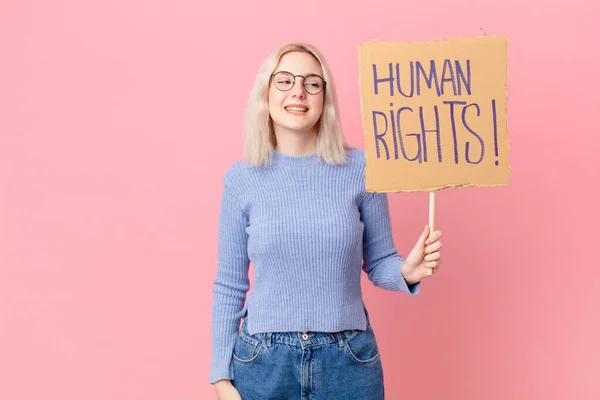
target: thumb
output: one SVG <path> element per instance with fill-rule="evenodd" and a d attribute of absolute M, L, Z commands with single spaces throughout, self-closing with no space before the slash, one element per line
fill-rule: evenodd
<path fill-rule="evenodd" d="M 423 231 L 414 247 L 415 250 L 419 250 L 424 248 L 425 246 L 425 242 L 427 239 L 429 235 L 430 231 L 429 225 L 426 225 Z"/>
<path fill-rule="evenodd" d="M 425 242 L 428 238 L 430 229 L 428 225 L 427 225 L 422 233 L 414 247 L 407 257 L 407 262 L 413 265 L 417 265 L 421 263 L 423 259 L 424 255 Z"/>

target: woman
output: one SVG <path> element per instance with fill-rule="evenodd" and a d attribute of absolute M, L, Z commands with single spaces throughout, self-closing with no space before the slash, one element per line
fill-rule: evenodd
<path fill-rule="evenodd" d="M 394 247 L 386 193 L 366 192 L 364 182 L 365 157 L 362 151 L 344 146 L 338 115 L 334 87 L 329 69 L 318 51 L 312 46 L 289 44 L 273 52 L 261 67 L 251 93 L 246 116 L 246 136 L 244 160 L 236 163 L 225 173 L 219 227 L 218 269 L 213 292 L 213 356 L 210 375 L 219 399 L 354 399 L 384 399 L 383 374 L 376 342 L 363 301 L 360 284 L 361 266 L 375 286 L 416 295 L 429 267 L 435 272 L 440 266 L 440 232 L 425 228 L 409 256 L 404 261 Z M 250 261 L 254 264 L 254 289 L 245 300 L 249 286 L 248 270 Z"/>

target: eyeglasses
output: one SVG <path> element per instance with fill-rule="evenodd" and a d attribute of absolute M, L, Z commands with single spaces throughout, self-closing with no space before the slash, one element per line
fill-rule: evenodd
<path fill-rule="evenodd" d="M 312 95 L 318 94 L 326 87 L 326 82 L 321 76 L 314 74 L 310 74 L 305 76 L 301 75 L 293 75 L 292 73 L 285 71 L 279 71 L 279 72 L 272 74 L 273 82 L 276 88 L 281 91 L 289 91 L 294 86 L 296 77 L 300 77 L 303 78 L 303 85 L 306 92 Z"/>

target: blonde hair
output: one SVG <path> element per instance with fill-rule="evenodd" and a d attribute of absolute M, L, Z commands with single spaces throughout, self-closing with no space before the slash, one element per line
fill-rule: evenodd
<path fill-rule="evenodd" d="M 245 120 L 244 161 L 251 166 L 262 166 L 270 164 L 276 143 L 275 135 L 268 107 L 268 95 L 271 76 L 282 56 L 291 52 L 303 52 L 312 55 L 320 64 L 327 85 L 325 89 L 323 110 L 318 122 L 317 143 L 317 154 L 319 159 L 329 164 L 342 164 L 346 162 L 346 152 L 338 110 L 337 99 L 332 75 L 323 57 L 318 50 L 311 45 L 293 43 L 284 45 L 272 52 L 262 64 L 256 76 L 255 81 L 250 93 L 246 109 Z"/>

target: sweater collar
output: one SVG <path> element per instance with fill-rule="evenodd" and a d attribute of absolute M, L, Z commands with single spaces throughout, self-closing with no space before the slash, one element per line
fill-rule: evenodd
<path fill-rule="evenodd" d="M 317 152 L 306 155 L 298 156 L 293 156 L 287 155 L 276 150 L 273 150 L 273 163 L 279 165 L 302 166 L 317 164 L 319 160 Z"/>

